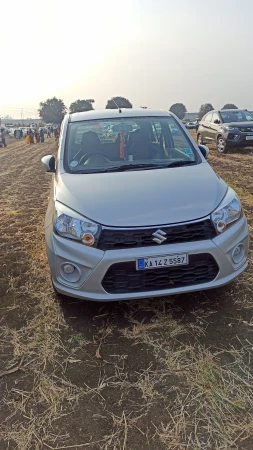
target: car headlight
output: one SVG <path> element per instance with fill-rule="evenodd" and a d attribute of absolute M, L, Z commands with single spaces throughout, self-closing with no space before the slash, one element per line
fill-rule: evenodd
<path fill-rule="evenodd" d="M 240 201 L 236 193 L 232 188 L 228 187 L 226 195 L 221 203 L 217 209 L 211 214 L 211 218 L 215 226 L 218 233 L 222 233 L 231 225 L 238 220 L 239 220 L 242 214 L 242 209 Z"/>
<path fill-rule="evenodd" d="M 238 131 L 238 127 L 226 126 L 222 127 L 227 131 Z"/>
<path fill-rule="evenodd" d="M 88 246 L 96 246 L 99 236 L 101 230 L 101 226 L 97 223 L 93 222 L 62 204 L 56 201 L 55 204 L 54 229 L 59 235 L 66 238 L 75 240 L 79 241 Z"/>

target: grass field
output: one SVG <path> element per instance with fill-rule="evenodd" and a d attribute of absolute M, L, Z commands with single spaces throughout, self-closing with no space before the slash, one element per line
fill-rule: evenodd
<path fill-rule="evenodd" d="M 0 352 L 0 450 L 88 449 L 97 450 L 232 450 L 251 450 L 253 446 L 253 298 L 252 251 L 250 256 L 248 269 L 238 280 L 221 289 L 171 297 L 109 304 L 90 303 L 57 297 L 51 287 L 44 245 L 43 223 L 52 176 L 45 173 L 40 162 L 42 155 L 56 152 L 56 143 L 48 138 L 45 143 L 27 146 L 24 141 L 10 141 L 7 149 L 0 149 L 1 181 L 1 230 L 0 247 L 1 255 Z M 240 195 L 252 234 L 253 228 L 253 189 L 252 176 L 253 154 L 236 152 L 220 156 L 212 146 L 208 162 Z"/>

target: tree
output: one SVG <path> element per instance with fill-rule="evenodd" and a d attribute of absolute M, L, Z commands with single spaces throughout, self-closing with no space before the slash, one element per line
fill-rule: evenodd
<path fill-rule="evenodd" d="M 199 111 L 199 119 L 202 119 L 204 115 L 208 113 L 208 112 L 213 110 L 214 109 L 212 105 L 213 104 L 207 103 L 206 104 L 202 104 Z"/>
<path fill-rule="evenodd" d="M 226 104 L 225 104 L 222 109 L 222 110 L 227 109 L 238 109 L 238 107 L 236 105 L 232 104 L 228 104 L 230 103 Z"/>
<path fill-rule="evenodd" d="M 180 103 L 175 103 L 170 107 L 170 111 L 173 113 L 181 120 L 184 118 L 187 111 L 187 110 L 184 104 Z"/>
<path fill-rule="evenodd" d="M 129 100 L 123 97 L 117 96 L 118 97 L 113 97 L 109 100 L 108 101 L 105 108 L 108 109 L 126 108 L 132 108 L 132 105 Z"/>
<path fill-rule="evenodd" d="M 66 107 L 61 99 L 56 99 L 58 98 L 54 97 L 50 99 L 48 99 L 44 102 L 40 102 L 40 107 L 38 111 L 40 117 L 45 123 L 49 123 L 60 124 L 63 119 L 63 118 L 66 113 Z"/>
<path fill-rule="evenodd" d="M 82 112 L 89 111 L 94 109 L 92 103 L 94 103 L 94 99 L 80 100 L 79 99 L 72 103 L 71 104 L 69 109 L 70 113 Z"/>

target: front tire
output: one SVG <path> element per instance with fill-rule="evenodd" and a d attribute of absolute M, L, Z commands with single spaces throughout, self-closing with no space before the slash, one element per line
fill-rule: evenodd
<path fill-rule="evenodd" d="M 225 154 L 227 153 L 229 149 L 228 148 L 227 144 L 224 138 L 222 137 L 224 136 L 218 136 L 217 141 L 217 149 L 218 153 Z"/>

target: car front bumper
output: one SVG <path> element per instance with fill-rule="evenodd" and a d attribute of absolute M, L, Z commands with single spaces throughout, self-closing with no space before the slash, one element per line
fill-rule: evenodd
<path fill-rule="evenodd" d="M 242 148 L 253 147 L 253 139 L 251 140 L 246 140 L 246 137 L 249 136 L 253 136 L 252 134 L 247 135 L 245 134 L 238 134 L 229 132 L 229 133 L 226 134 L 225 138 L 227 142 L 228 147 L 234 148 L 238 147 Z M 238 137 L 233 137 L 236 136 Z"/>
<path fill-rule="evenodd" d="M 51 226 L 46 228 L 46 248 L 54 286 L 58 292 L 73 297 L 95 301 L 112 301 L 161 296 L 176 294 L 215 288 L 229 283 L 246 269 L 249 240 L 248 224 L 244 215 L 239 221 L 213 240 L 206 240 L 194 242 L 128 249 L 103 251 L 89 247 L 75 241 L 63 238 L 55 234 Z M 176 288 L 163 289 L 141 292 L 136 292 L 113 294 L 106 292 L 102 285 L 103 278 L 112 264 L 135 261 L 139 258 L 176 254 L 188 252 L 188 255 L 209 254 L 213 257 L 219 268 L 217 276 L 213 281 Z M 73 264 L 77 269 L 79 279 L 73 278 L 65 279 L 67 275 L 63 273 L 62 265 L 67 262 Z M 232 259 L 232 251 L 239 244 L 243 244 L 245 251 L 245 257 L 236 265 Z"/>

